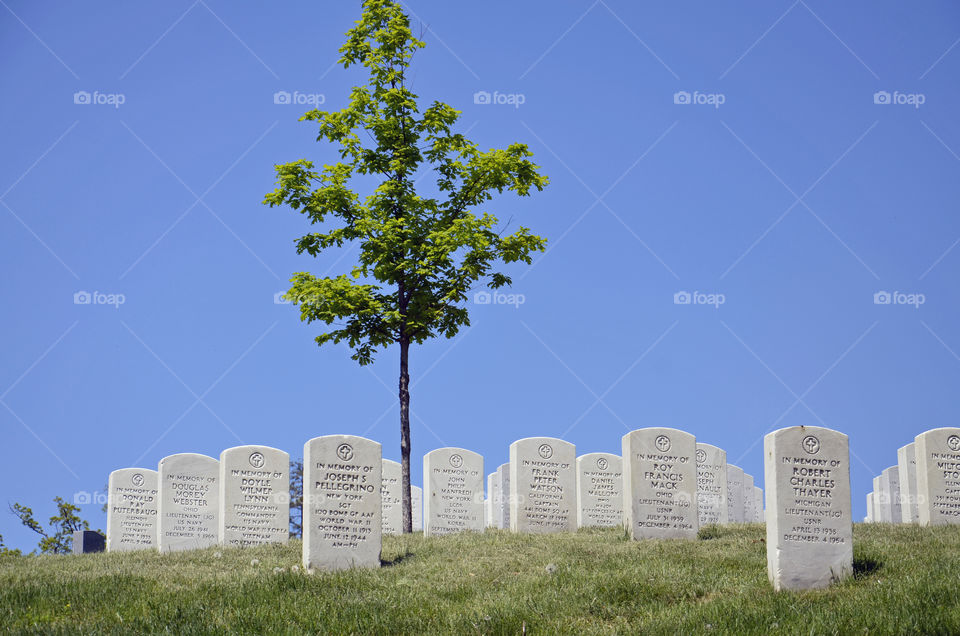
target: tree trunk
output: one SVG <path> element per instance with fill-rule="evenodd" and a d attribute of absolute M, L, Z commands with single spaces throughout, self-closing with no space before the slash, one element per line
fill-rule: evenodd
<path fill-rule="evenodd" d="M 401 463 L 402 467 L 401 490 L 402 528 L 403 533 L 412 533 L 412 505 L 410 475 L 410 455 L 411 449 L 409 405 L 410 401 L 409 388 L 408 355 L 410 342 L 408 338 L 401 336 L 400 347 L 400 368 L 399 391 L 401 435 Z"/>

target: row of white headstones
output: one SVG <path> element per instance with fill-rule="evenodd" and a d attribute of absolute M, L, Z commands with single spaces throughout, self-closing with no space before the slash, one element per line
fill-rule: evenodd
<path fill-rule="evenodd" d="M 585 525 L 624 525 L 633 539 L 694 539 L 701 524 L 767 520 L 768 575 L 776 589 L 820 588 L 853 572 L 848 439 L 845 434 L 819 427 L 790 427 L 765 436 L 766 514 L 756 500 L 756 487 L 747 490 L 720 448 L 696 442 L 692 434 L 667 427 L 634 430 L 622 438 L 622 456 L 597 452 L 577 458 L 574 445 L 552 437 L 527 438 L 511 443 L 509 463 L 487 478 L 491 491 L 483 498 L 483 457 L 466 449 L 442 448 L 423 456 L 426 496 L 422 500 L 425 535 L 442 535 L 496 525 L 517 532 L 540 533 L 570 531 Z M 217 545 L 254 545 L 288 540 L 289 454 L 266 446 L 243 446 L 224 450 L 219 460 L 196 454 L 178 454 L 162 459 L 156 471 L 128 467 L 110 474 L 107 551 L 154 548 L 164 552 Z M 303 501 L 303 563 L 306 568 L 328 570 L 379 566 L 383 533 L 399 532 L 399 464 L 383 461 L 380 443 L 352 435 L 330 435 L 309 440 L 304 446 Z M 917 485 L 939 512 L 928 524 L 957 522 L 947 511 L 960 503 L 960 483 L 935 467 L 944 460 L 960 466 L 960 454 L 947 452 L 960 429 L 934 429 L 916 451 L 917 471 L 930 474 Z"/>
<path fill-rule="evenodd" d="M 241 446 L 224 450 L 219 459 L 186 452 L 161 459 L 157 471 L 135 468 L 114 470 L 109 481 L 108 551 L 156 548 L 164 552 L 204 547 L 216 544 L 246 546 L 287 540 L 286 516 L 289 500 L 289 456 L 284 451 L 264 446 Z M 621 525 L 623 517 L 623 472 L 621 456 L 609 453 L 591 453 L 567 462 L 575 453 L 574 445 L 554 438 L 533 438 L 518 445 L 521 464 L 530 467 L 530 485 L 511 495 L 509 462 L 488 475 L 486 498 L 483 489 L 483 456 L 465 449 L 444 447 L 424 456 L 424 472 L 431 487 L 425 532 L 428 536 L 481 530 L 485 527 L 510 529 L 510 502 L 527 500 L 523 510 L 529 510 L 517 530 L 531 532 L 565 531 L 590 526 L 611 527 Z M 696 444 L 696 497 L 699 525 L 762 521 L 763 513 L 762 489 L 754 485 L 754 478 L 736 466 L 727 464 L 725 450 L 708 444 Z M 400 463 L 380 459 L 379 488 L 382 534 L 400 534 L 402 527 Z M 339 475 L 329 471 L 344 469 L 321 462 L 315 468 L 329 468 L 319 488 L 327 499 L 341 504 L 358 499 L 374 482 L 372 474 Z M 685 476 L 665 467 L 662 488 L 678 491 L 677 497 L 693 503 L 687 484 L 677 485 Z M 413 531 L 424 530 L 422 489 L 412 485 Z M 359 441 L 361 449 L 368 440 L 342 440 L 338 456 L 350 456 Z M 366 460 L 355 465 L 370 466 L 377 459 L 368 451 Z M 332 518 L 338 517 L 334 508 L 315 507 Z M 536 445 L 536 457 L 527 457 L 523 451 Z M 680 522 L 663 514 L 663 521 Z M 355 535 L 341 527 L 339 534 Z"/>
<path fill-rule="evenodd" d="M 960 429 L 944 428 L 931 430 L 920 434 L 912 442 L 897 449 L 897 464 L 884 469 L 881 474 L 873 478 L 873 491 L 866 495 L 867 511 L 864 521 L 870 523 L 923 524 L 960 523 Z M 947 484 L 943 492 L 936 488 L 931 489 L 931 484 L 937 485 L 941 479 Z M 923 460 L 918 467 L 918 457 Z"/>

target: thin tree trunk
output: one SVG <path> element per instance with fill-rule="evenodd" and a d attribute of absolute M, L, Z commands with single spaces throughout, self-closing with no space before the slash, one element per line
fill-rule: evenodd
<path fill-rule="evenodd" d="M 410 471 L 410 459 L 411 445 L 409 407 L 410 400 L 409 389 L 408 356 L 410 342 L 407 337 L 401 337 L 400 346 L 400 371 L 399 388 L 401 435 L 401 454 L 402 476 L 401 487 L 402 529 L 403 533 L 412 533 L 412 523 Z"/>

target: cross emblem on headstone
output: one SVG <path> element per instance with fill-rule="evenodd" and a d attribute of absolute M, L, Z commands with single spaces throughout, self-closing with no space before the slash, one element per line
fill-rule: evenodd
<path fill-rule="evenodd" d="M 552 447 L 548 444 L 545 443 L 540 445 L 538 451 L 540 455 L 543 459 L 549 459 L 553 456 L 553 451 Z"/>
<path fill-rule="evenodd" d="M 132 476 L 131 480 L 134 486 L 139 487 L 143 485 L 145 480 L 143 474 L 137 473 Z"/>
<path fill-rule="evenodd" d="M 250 455 L 249 459 L 249 463 L 255 468 L 260 468 L 264 466 L 265 460 L 264 455 L 259 452 L 255 452 Z"/>
<path fill-rule="evenodd" d="M 345 443 L 338 446 L 336 453 L 339 458 L 344 461 L 348 461 L 353 458 L 354 453 L 351 445 Z"/>
<path fill-rule="evenodd" d="M 656 438 L 655 442 L 656 446 L 661 452 L 665 452 L 669 450 L 671 446 L 671 443 L 669 437 L 665 435 L 661 435 Z"/>
<path fill-rule="evenodd" d="M 608 461 L 606 458 L 602 457 L 597 459 L 597 467 L 601 470 L 606 470 L 608 466 Z"/>
<path fill-rule="evenodd" d="M 820 449 L 820 441 L 814 436 L 810 435 L 805 437 L 802 441 L 802 446 L 807 453 L 813 454 L 817 453 Z"/>
<path fill-rule="evenodd" d="M 461 455 L 457 454 L 452 454 L 449 459 L 450 464 L 455 468 L 461 467 L 463 463 L 463 459 Z"/>
<path fill-rule="evenodd" d="M 960 436 L 952 435 L 948 438 L 947 443 L 951 450 L 956 451 L 960 450 Z"/>

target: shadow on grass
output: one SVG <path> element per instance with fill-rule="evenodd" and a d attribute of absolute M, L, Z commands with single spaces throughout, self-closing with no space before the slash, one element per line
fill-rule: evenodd
<path fill-rule="evenodd" d="M 381 567 L 390 567 L 398 565 L 408 558 L 409 558 L 415 555 L 408 549 L 403 552 L 403 553 L 396 556 L 392 560 L 387 560 L 381 559 Z"/>
<path fill-rule="evenodd" d="M 882 568 L 884 562 L 869 556 L 860 555 L 853 558 L 853 577 L 858 580 L 866 578 L 878 571 Z"/>

